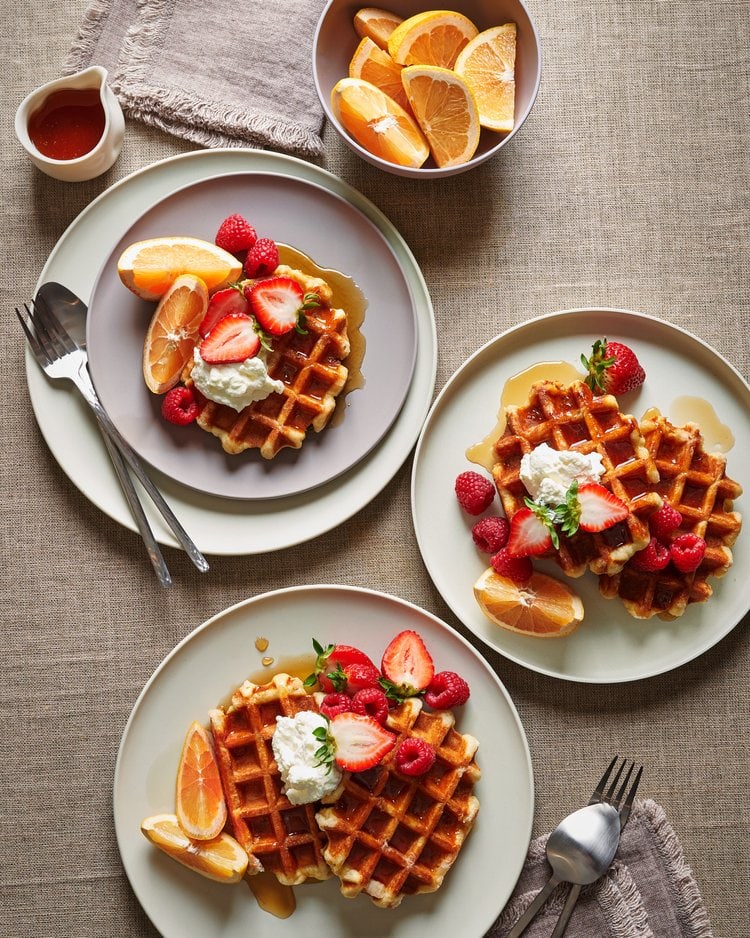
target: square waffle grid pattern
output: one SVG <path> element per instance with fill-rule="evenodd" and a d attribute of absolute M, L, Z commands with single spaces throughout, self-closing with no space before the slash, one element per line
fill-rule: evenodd
<path fill-rule="evenodd" d="M 348 370 L 342 363 L 350 351 L 345 311 L 326 306 L 306 312 L 305 334 L 294 330 L 273 339 L 273 351 L 267 353 L 266 362 L 269 378 L 283 382 L 283 391 L 271 394 L 263 400 L 252 403 L 239 412 L 225 405 L 208 400 L 195 388 L 199 410 L 197 418 L 198 426 L 219 438 L 225 451 L 233 455 L 256 447 L 264 458 L 271 459 L 284 447 L 300 448 L 309 428 L 319 431 L 325 427 L 333 412 L 337 397 L 343 389 L 348 376 Z M 193 363 L 189 362 L 183 374 L 184 384 L 194 387 L 190 375 Z"/>
<path fill-rule="evenodd" d="M 741 527 L 741 515 L 732 510 L 733 500 L 741 495 L 742 487 L 725 475 L 726 458 L 721 452 L 705 452 L 699 427 L 693 423 L 677 428 L 661 415 L 643 419 L 641 428 L 650 457 L 659 473 L 659 481 L 652 487 L 662 499 L 680 512 L 683 520 L 671 539 L 685 533 L 694 533 L 706 540 L 706 550 L 700 566 L 692 573 L 681 573 L 671 564 L 661 571 L 646 572 L 628 563 L 617 575 L 600 577 L 600 592 L 608 598 L 619 597 L 632 616 L 643 619 L 658 615 L 666 620 L 680 616 L 690 602 L 705 602 L 714 592 L 707 578 L 723 576 L 732 564 L 732 548 Z"/>
<path fill-rule="evenodd" d="M 595 396 L 582 380 L 568 386 L 544 380 L 533 385 L 527 405 L 507 407 L 505 434 L 496 442 L 493 475 L 506 515 L 510 519 L 522 507 L 528 494 L 519 474 L 522 456 L 544 442 L 557 451 L 574 450 L 583 454 L 598 453 L 602 458 L 604 473 L 599 481 L 625 503 L 630 512 L 627 519 L 600 533 L 578 532 L 570 538 L 561 537 L 559 549 L 553 554 L 565 574 L 576 578 L 589 569 L 598 574 L 618 572 L 630 557 L 649 543 L 650 535 L 645 516 L 661 504 L 659 494 L 649 491 L 649 483 L 658 482 L 658 473 L 646 448 L 636 418 L 621 412 L 616 397 L 607 394 Z"/>
<path fill-rule="evenodd" d="M 338 789 L 324 799 L 316 820 L 329 839 L 324 854 L 331 868 L 340 878 L 342 894 L 351 898 L 363 891 L 369 894 L 375 904 L 385 908 L 398 906 L 404 895 L 436 891 L 456 858 L 477 814 L 479 803 L 472 790 L 481 773 L 474 759 L 478 743 L 472 736 L 459 734 L 454 728 L 455 719 L 449 711 L 425 712 L 421 701 L 411 698 L 389 712 L 386 726 L 398 736 L 395 746 L 379 765 L 363 773 L 346 773 Z M 436 752 L 436 761 L 424 776 L 410 777 L 397 771 L 394 757 L 400 741 L 410 736 L 427 740 Z"/>
<path fill-rule="evenodd" d="M 322 836 L 315 820 L 314 804 L 292 805 L 283 793 L 281 780 L 275 761 L 271 741 L 278 716 L 293 717 L 298 711 L 315 709 L 315 704 L 298 678 L 279 673 L 268 684 L 258 685 L 246 681 L 234 694 L 228 710 L 220 708 L 211 711 L 210 718 L 223 786 L 234 836 L 251 856 L 255 856 L 265 870 L 274 873 L 282 884 L 297 885 L 310 879 L 322 881 L 331 875 L 322 853 Z"/>

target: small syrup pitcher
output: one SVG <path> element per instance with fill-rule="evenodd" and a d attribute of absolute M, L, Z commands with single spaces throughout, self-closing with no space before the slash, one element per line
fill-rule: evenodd
<path fill-rule="evenodd" d="M 56 179 L 75 182 L 92 179 L 107 171 L 118 157 L 123 142 L 125 123 L 120 104 L 107 83 L 107 69 L 94 65 L 72 75 L 51 81 L 30 93 L 18 107 L 15 118 L 15 133 L 33 162 L 42 172 Z"/>

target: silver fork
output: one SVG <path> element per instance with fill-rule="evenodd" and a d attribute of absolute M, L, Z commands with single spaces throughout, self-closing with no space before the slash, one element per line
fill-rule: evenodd
<path fill-rule="evenodd" d="M 635 763 L 632 762 L 620 784 L 620 780 L 627 764 L 624 757 L 611 783 L 610 778 L 619 757 L 615 756 L 610 763 L 592 794 L 589 804 L 602 803 L 610 804 L 618 811 L 620 818 L 620 831 L 624 829 L 629 819 L 633 803 L 642 775 L 643 767 L 639 766 L 631 785 L 630 779 L 635 769 Z M 569 893 L 564 907 L 551 938 L 562 938 L 583 886 L 573 885 Z"/>
<path fill-rule="evenodd" d="M 54 379 L 65 379 L 72 382 L 95 413 L 101 429 L 116 447 L 141 483 L 197 569 L 204 573 L 208 568 L 208 563 L 176 517 L 151 479 L 146 473 L 137 455 L 120 434 L 101 404 L 89 376 L 87 365 L 87 353 L 76 344 L 58 320 L 41 303 L 33 310 L 25 303 L 26 319 L 17 307 L 15 312 L 23 329 L 35 359 L 47 376 Z"/>

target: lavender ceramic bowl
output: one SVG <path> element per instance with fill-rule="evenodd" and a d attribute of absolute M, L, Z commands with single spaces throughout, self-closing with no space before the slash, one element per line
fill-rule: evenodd
<path fill-rule="evenodd" d="M 313 71 L 317 92 L 326 115 L 346 144 L 363 159 L 383 170 L 397 175 L 428 179 L 449 176 L 467 171 L 491 158 L 517 134 L 531 111 L 538 92 L 541 75 L 541 57 L 539 40 L 535 26 L 522 0 L 459 0 L 445 7 L 435 0 L 384 0 L 369 5 L 379 6 L 405 18 L 424 11 L 446 8 L 462 13 L 472 20 L 480 31 L 508 22 L 517 23 L 516 87 L 515 122 L 513 130 L 506 134 L 483 129 L 477 151 L 471 160 L 462 165 L 438 168 L 430 157 L 422 167 L 417 168 L 398 166 L 371 154 L 356 142 L 344 128 L 333 112 L 331 105 L 331 91 L 339 79 L 347 76 L 349 63 L 360 40 L 353 27 L 353 18 L 358 9 L 368 5 L 364 0 L 329 0 L 319 20 L 314 40 Z"/>

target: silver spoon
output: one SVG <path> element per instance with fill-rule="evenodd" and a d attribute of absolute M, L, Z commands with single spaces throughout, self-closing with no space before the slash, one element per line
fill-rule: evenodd
<path fill-rule="evenodd" d="M 546 850 L 553 874 L 508 934 L 506 938 L 519 938 L 542 906 L 553 889 L 562 882 L 566 882 L 584 885 L 594 882 L 604 874 L 613 860 L 620 839 L 620 821 L 618 811 L 610 804 L 593 804 L 580 809 L 566 817 L 551 834 L 548 840 Z"/>

